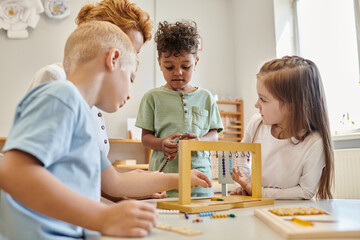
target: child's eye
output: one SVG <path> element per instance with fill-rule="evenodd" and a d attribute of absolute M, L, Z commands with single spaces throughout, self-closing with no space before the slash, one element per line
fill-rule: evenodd
<path fill-rule="evenodd" d="M 259 98 L 262 103 L 265 103 L 265 100 L 264 99 L 260 97 L 261 98 Z"/>
<path fill-rule="evenodd" d="M 192 67 L 190 66 L 184 66 L 181 68 L 186 69 L 188 69 Z"/>
<path fill-rule="evenodd" d="M 175 67 L 164 67 L 168 70 L 171 70 Z"/>

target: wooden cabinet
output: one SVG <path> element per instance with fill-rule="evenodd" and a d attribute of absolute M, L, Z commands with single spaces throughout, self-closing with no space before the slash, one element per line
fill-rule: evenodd
<path fill-rule="evenodd" d="M 118 170 L 122 171 L 126 171 L 134 169 L 138 169 L 147 170 L 151 153 L 151 149 L 146 147 L 142 144 L 141 140 L 123 139 L 109 139 L 110 145 L 110 152 L 108 158 L 113 162 L 113 166 Z M 136 160 L 136 164 L 120 164 L 126 162 L 126 160 Z"/>
<path fill-rule="evenodd" d="M 224 127 L 224 131 L 219 134 L 219 140 L 222 141 L 235 141 L 240 142 L 242 139 L 244 135 L 243 116 L 243 102 L 244 101 L 241 100 L 237 101 L 217 101 L 218 106 Z"/>

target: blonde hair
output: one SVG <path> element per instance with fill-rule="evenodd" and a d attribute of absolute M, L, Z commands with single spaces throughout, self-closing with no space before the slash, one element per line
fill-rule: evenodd
<path fill-rule="evenodd" d="M 112 23 L 116 25 L 120 28 L 126 33 L 130 30 L 136 30 L 142 33 L 145 42 L 153 38 L 151 33 L 153 26 L 149 14 L 141 9 L 134 3 L 127 0 L 104 0 L 94 4 L 90 4 L 86 5 L 82 8 L 78 14 L 76 21 L 77 25 L 90 21 L 94 20 L 101 21 L 106 21 Z"/>
<path fill-rule="evenodd" d="M 65 72 L 67 74 L 75 67 L 93 59 L 102 51 L 106 52 L 113 48 L 119 49 L 120 55 L 120 65 L 129 64 L 137 65 L 137 56 L 136 51 L 127 35 L 122 30 L 110 23 L 102 21 L 90 21 L 90 22 L 82 24 L 69 36 L 65 46 L 64 59 L 63 63 Z"/>
<path fill-rule="evenodd" d="M 285 136 L 294 136 L 300 143 L 311 133 L 317 131 L 322 138 L 325 156 L 325 165 L 317 189 L 316 197 L 322 199 L 332 198 L 331 189 L 333 181 L 333 165 L 334 157 L 329 124 L 328 114 L 325 95 L 319 70 L 314 62 L 297 56 L 286 56 L 280 59 L 274 59 L 264 64 L 257 75 L 258 79 L 262 80 L 267 90 L 278 100 L 279 100 L 288 111 L 284 131 Z"/>

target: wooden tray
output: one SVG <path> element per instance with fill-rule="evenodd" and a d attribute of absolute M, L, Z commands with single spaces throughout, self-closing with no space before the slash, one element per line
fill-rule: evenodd
<path fill-rule="evenodd" d="M 254 198 L 249 196 L 231 195 L 233 196 L 228 196 L 218 197 L 225 201 L 211 201 L 211 198 L 205 199 L 193 199 L 190 204 L 181 205 L 178 201 L 165 201 L 161 202 L 161 201 L 157 202 L 157 207 L 162 209 L 177 210 L 183 212 L 192 213 L 196 213 L 212 211 L 219 211 L 226 210 L 234 208 L 240 208 L 257 206 L 266 205 L 270 205 L 274 203 L 274 199 L 270 198 Z"/>
<path fill-rule="evenodd" d="M 255 216 L 256 216 L 284 237 L 289 239 L 293 239 L 322 238 L 360 238 L 360 222 L 356 222 L 350 219 L 344 218 L 335 218 L 331 213 L 319 215 L 293 216 L 278 216 L 268 211 L 268 209 L 255 209 L 254 212 Z M 289 220 L 294 217 L 304 220 L 308 220 L 313 222 L 313 226 L 309 227 L 300 225 Z"/>

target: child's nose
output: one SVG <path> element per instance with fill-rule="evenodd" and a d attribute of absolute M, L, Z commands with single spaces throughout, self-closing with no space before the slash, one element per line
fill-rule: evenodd
<path fill-rule="evenodd" d="M 174 71 L 174 75 L 181 75 L 182 73 L 181 69 L 177 69 Z"/>
<path fill-rule="evenodd" d="M 257 100 L 255 104 L 255 108 L 260 108 L 259 100 Z"/>

